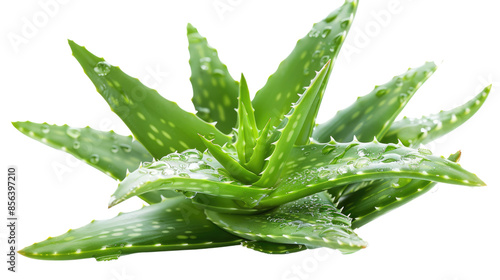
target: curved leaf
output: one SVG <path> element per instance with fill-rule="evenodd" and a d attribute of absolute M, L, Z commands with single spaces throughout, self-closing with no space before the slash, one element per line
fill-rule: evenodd
<path fill-rule="evenodd" d="M 448 133 L 461 125 L 476 113 L 485 101 L 491 89 L 491 85 L 489 85 L 468 102 L 460 106 L 447 111 L 442 111 L 436 114 L 416 119 L 405 118 L 392 124 L 386 135 L 382 138 L 382 142 L 390 142 L 395 143 L 399 140 L 407 146 L 419 147 L 418 145 L 428 143 Z"/>
<path fill-rule="evenodd" d="M 18 130 L 24 134 L 49 146 L 66 152 L 85 162 L 115 179 L 121 180 L 125 177 L 127 170 L 132 171 L 136 169 L 142 161 L 152 161 L 152 157 L 146 149 L 138 142 L 133 140 L 132 136 L 122 136 L 112 131 L 106 132 L 95 130 L 89 127 L 81 128 L 77 128 L 66 125 L 61 126 L 53 125 L 28 122 L 13 122 L 13 124 Z M 150 204 L 160 202 L 162 193 L 157 192 L 150 192 L 139 196 L 144 200 Z"/>
<path fill-rule="evenodd" d="M 282 204 L 324 190 L 338 188 L 344 188 L 346 184 L 364 181 L 370 181 L 379 179 L 402 178 L 420 179 L 439 182 L 471 186 L 481 186 L 485 184 L 476 175 L 465 170 L 457 164 L 443 158 L 430 155 L 430 151 L 423 149 L 416 150 L 397 144 L 383 144 L 375 142 L 364 143 L 356 142 L 349 143 L 315 144 L 295 147 L 291 154 L 283 172 L 282 180 L 276 189 L 271 194 L 260 201 L 258 207 L 269 207 Z"/>
<path fill-rule="evenodd" d="M 188 150 L 180 154 L 174 153 L 166 156 L 160 160 L 150 163 L 145 164 L 137 170 L 129 174 L 120 184 L 110 200 L 109 207 L 113 206 L 129 198 L 146 192 L 162 190 L 174 190 L 192 192 L 205 194 L 227 198 L 240 200 L 251 206 L 255 205 L 265 195 L 269 192 L 269 189 L 258 188 L 231 181 L 231 177 L 213 157 L 195 150 Z"/>
<path fill-rule="evenodd" d="M 381 180 L 377 181 L 366 187 L 346 196 L 340 197 L 339 206 L 343 208 L 342 212 L 350 216 L 353 220 L 352 227 L 356 228 L 360 227 L 390 211 L 403 205 L 427 192 L 433 188 L 438 183 L 434 182 L 421 180 L 413 180 L 402 178 L 404 179 Z M 449 157 L 448 160 L 455 162 L 459 160 L 461 153 L 457 152 Z"/>
<path fill-rule="evenodd" d="M 338 249 L 345 253 L 352 253 L 362 248 L 366 247 L 366 243 L 357 236 L 351 229 L 351 219 L 336 209 L 328 195 L 324 193 L 320 193 L 306 197 L 281 205 L 278 207 L 262 214 L 250 215 L 243 215 L 224 214 L 206 210 L 207 217 L 217 225 L 230 233 L 249 240 L 288 244 L 303 244 L 307 246 L 318 246 Z"/>
<path fill-rule="evenodd" d="M 66 233 L 29 246 L 18 252 L 23 255 L 31 258 L 47 260 L 64 260 L 88 258 L 95 258 L 99 260 L 108 260 L 115 259 L 121 256 L 134 253 L 145 252 L 179 250 L 207 248 L 235 245 L 241 243 L 242 239 L 226 232 L 216 226 L 208 220 L 202 210 L 191 204 L 189 200 L 182 197 L 178 197 L 169 199 L 157 204 L 145 207 L 137 211 L 121 214 L 114 218 L 108 220 L 94 221 L 83 227 L 74 230 L 70 230 Z"/>

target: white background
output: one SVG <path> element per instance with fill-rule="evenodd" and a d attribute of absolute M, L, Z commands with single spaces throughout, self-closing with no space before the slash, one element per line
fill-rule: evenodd
<path fill-rule="evenodd" d="M 125 280 L 152 277 L 163 279 L 196 279 L 202 277 L 225 279 L 420 279 L 435 280 L 500 279 L 497 266 L 500 261 L 500 187 L 498 182 L 500 61 L 500 4 L 496 1 L 417 1 L 361 0 L 355 21 L 337 61 L 318 120 L 325 121 L 335 112 L 393 76 L 432 59 L 440 64 L 438 71 L 418 92 L 402 114 L 415 117 L 460 105 L 489 83 L 495 84 L 484 107 L 466 124 L 430 146 L 436 154 L 448 155 L 462 149 L 462 166 L 478 174 L 489 186 L 478 188 L 441 184 L 436 190 L 358 230 L 358 234 L 369 242 L 369 247 L 357 253 L 345 256 L 330 250 L 312 250 L 290 255 L 265 255 L 239 246 L 215 249 L 137 254 L 123 257 L 116 261 L 99 263 L 92 259 L 73 261 L 40 261 L 19 256 L 17 274 L 7 273 L 4 261 L 0 268 L 1 279 L 88 279 Z M 0 5 L 1 87 L 1 168 L 13 163 L 19 167 L 19 240 L 20 248 L 86 224 L 91 220 L 112 217 L 119 211 L 131 211 L 141 206 L 140 200 L 130 200 L 108 211 L 107 202 L 117 183 L 86 164 L 78 164 L 73 158 L 22 135 L 11 125 L 11 121 L 29 121 L 86 126 L 128 134 L 128 130 L 109 109 L 72 56 L 65 39 L 72 39 L 132 75 L 140 78 L 186 109 L 192 111 L 190 76 L 185 25 L 191 21 L 218 51 L 234 78 L 244 72 L 254 94 L 292 49 L 296 41 L 307 33 L 313 23 L 320 20 L 344 2 L 339 0 L 289 1 L 204 0 L 194 1 L 58 1 L 48 12 L 41 7 L 50 0 L 31 1 L 2 1 Z M 0 253 L 6 255 L 6 226 L 0 226 Z M 22 31 L 29 22 L 36 24 L 36 30 L 23 35 Z M 12 36 L 22 36 L 22 43 L 12 44 Z M 0 202 L 5 203 L 5 191 L 1 191 Z"/>

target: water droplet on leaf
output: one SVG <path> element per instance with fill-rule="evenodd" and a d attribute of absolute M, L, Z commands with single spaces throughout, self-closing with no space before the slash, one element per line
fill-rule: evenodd
<path fill-rule="evenodd" d="M 90 162 L 94 164 L 97 164 L 99 161 L 99 155 L 95 154 L 92 154 L 90 157 Z"/>
<path fill-rule="evenodd" d="M 80 137 L 81 133 L 79 129 L 75 128 L 69 128 L 66 130 L 66 134 L 71 137 L 76 139 L 76 138 Z"/>
<path fill-rule="evenodd" d="M 108 62 L 104 61 L 99 61 L 94 68 L 94 71 L 100 76 L 104 76 L 108 74 L 111 70 L 111 66 Z"/>

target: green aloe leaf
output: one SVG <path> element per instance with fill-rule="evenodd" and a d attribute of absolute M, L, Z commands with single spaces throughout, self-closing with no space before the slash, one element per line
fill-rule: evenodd
<path fill-rule="evenodd" d="M 335 116 L 326 122 L 317 126 L 313 134 L 314 139 L 320 142 L 329 142 L 332 136 L 336 141 L 343 142 L 347 142 L 352 141 L 354 136 L 359 140 L 364 142 L 382 138 L 398 115 L 416 91 L 433 73 L 436 69 L 436 65 L 432 62 L 427 62 L 422 66 L 413 69 L 409 69 L 406 73 L 395 77 L 390 81 L 382 85 L 376 86 L 374 90 L 368 94 L 359 98 L 350 106 L 343 110 L 337 112 Z"/>
<path fill-rule="evenodd" d="M 357 236 L 351 229 L 351 219 L 340 212 L 333 204 L 329 196 L 323 192 L 287 203 L 265 213 L 253 215 L 240 215 L 226 214 L 210 211 L 206 211 L 207 217 L 217 225 L 232 234 L 249 240 L 288 244 L 303 244 L 307 246 L 318 246 L 338 249 L 345 253 L 352 253 L 362 248 L 366 247 L 366 243 Z"/>
<path fill-rule="evenodd" d="M 138 142 L 133 140 L 132 136 L 122 136 L 112 131 L 106 132 L 92 129 L 91 127 L 79 128 L 71 127 L 67 125 L 59 126 L 53 125 L 28 122 L 13 122 L 13 125 L 22 133 L 51 147 L 64 151 L 74 156 L 115 179 L 122 180 L 126 175 L 127 170 L 132 171 L 138 168 L 140 163 L 144 161 L 149 161 L 153 158 L 146 149 Z M 157 192 L 152 192 L 141 195 L 141 198 L 150 204 L 160 202 L 162 193 Z M 168 196 L 164 192 L 163 195 Z"/>
<path fill-rule="evenodd" d="M 242 246 L 246 247 L 253 250 L 269 254 L 285 254 L 297 252 L 302 251 L 307 249 L 306 245 L 298 244 L 285 244 L 275 243 L 264 241 L 243 241 Z"/>
<path fill-rule="evenodd" d="M 138 80 L 127 75 L 117 67 L 112 66 L 103 59 L 96 56 L 72 41 L 69 41 L 74 56 L 78 61 L 101 95 L 107 101 L 111 108 L 124 122 L 130 129 L 134 135 L 155 158 L 159 158 L 171 152 L 182 151 L 192 148 L 203 149 L 204 145 L 196 134 L 212 135 L 216 144 L 223 144 L 230 141 L 231 137 L 223 134 L 212 125 L 205 122 L 194 115 L 183 110 L 175 103 L 164 98 L 154 90 L 145 86 Z"/>
<path fill-rule="evenodd" d="M 239 244 L 243 240 L 222 230 L 208 220 L 202 210 L 183 197 L 177 197 L 165 200 L 160 203 L 145 207 L 137 211 L 121 214 L 114 218 L 107 220 L 93 221 L 89 224 L 78 229 L 70 230 L 66 233 L 29 246 L 18 252 L 22 255 L 36 259 L 51 260 L 64 260 L 88 258 L 95 258 L 99 260 L 112 260 L 124 255 L 143 252 L 179 250 L 219 247 Z"/>
<path fill-rule="evenodd" d="M 418 197 L 432 189 L 438 183 L 434 182 L 421 180 L 412 180 L 404 178 L 403 179 L 383 180 L 377 181 L 366 187 L 341 198 L 338 206 L 343 208 L 342 212 L 349 215 L 353 219 L 352 228 L 358 228 L 379 217 L 386 213 L 403 205 Z M 461 154 L 462 153 L 458 152 L 452 155 L 447 159 L 453 162 L 458 162 Z"/>
<path fill-rule="evenodd" d="M 412 149 L 399 144 L 383 144 L 376 142 L 361 143 L 356 141 L 349 143 L 315 144 L 295 147 L 291 153 L 282 175 L 282 180 L 276 189 L 271 194 L 260 201 L 258 207 L 270 207 L 300 198 L 323 190 L 339 188 L 344 188 L 346 184 L 382 179 L 403 178 L 421 179 L 438 182 L 471 186 L 481 186 L 486 185 L 476 175 L 465 170 L 459 165 L 444 158 L 431 155 L 427 149 Z"/>
<path fill-rule="evenodd" d="M 295 143 L 301 132 L 302 127 L 308 118 L 310 112 L 316 109 L 312 106 L 317 97 L 321 94 L 321 90 L 328 82 L 327 76 L 330 72 L 332 66 L 331 61 L 328 61 L 321 70 L 311 82 L 310 86 L 307 88 L 302 96 L 292 108 L 289 114 L 284 116 L 284 119 L 282 123 L 284 127 L 279 129 L 279 139 L 273 143 L 275 147 L 271 155 L 268 160 L 268 164 L 263 171 L 261 179 L 254 184 L 264 187 L 273 187 L 278 180 L 287 159 Z"/>
<path fill-rule="evenodd" d="M 245 165 L 249 160 L 252 154 L 255 147 L 255 143 L 258 136 L 258 130 L 256 126 L 254 112 L 251 102 L 248 86 L 245 78 L 243 74 L 241 76 L 239 92 L 238 113 L 238 131 L 237 140 L 235 144 L 240 162 Z"/>
<path fill-rule="evenodd" d="M 207 140 L 203 137 L 201 137 L 204 143 L 208 150 L 211 154 L 229 173 L 234 178 L 247 184 L 250 184 L 257 181 L 260 177 L 246 169 L 234 158 L 224 151 L 223 148 Z"/>
<path fill-rule="evenodd" d="M 229 134 L 236 125 L 237 116 L 235 110 L 237 106 L 238 84 L 230 75 L 226 66 L 220 60 L 216 50 L 208 45 L 206 38 L 202 37 L 192 25 L 188 23 L 187 30 L 189 45 L 191 73 L 191 82 L 193 90 L 193 103 L 197 111 L 197 116 L 208 122 L 217 122 L 216 127 L 224 133 Z"/>
<path fill-rule="evenodd" d="M 447 111 L 441 111 L 439 113 L 417 119 L 404 118 L 401 120 L 393 123 L 388 131 L 382 140 L 382 142 L 390 142 L 395 143 L 399 140 L 407 146 L 412 146 L 416 147 L 420 144 L 425 144 L 444 135 L 449 132 L 460 126 L 476 113 L 485 101 L 491 89 L 491 85 L 489 85 L 467 103 Z"/>
<path fill-rule="evenodd" d="M 196 150 L 188 150 L 180 154 L 175 153 L 167 155 L 160 160 L 144 164 L 138 169 L 127 176 L 120 184 L 110 200 L 109 207 L 113 206 L 129 198 L 149 191 L 168 190 L 174 190 L 188 192 L 205 194 L 227 198 L 240 200 L 249 205 L 255 205 L 265 195 L 270 191 L 268 189 L 258 188 L 232 181 L 232 179 L 226 170 L 211 156 L 207 154 L 203 154 Z"/>
<path fill-rule="evenodd" d="M 259 136 L 256 140 L 255 148 L 250 159 L 246 165 L 248 169 L 257 174 L 260 174 L 264 166 L 266 157 L 269 152 L 270 148 L 271 148 L 268 142 L 270 138 L 270 129 L 271 131 L 270 120 L 266 125 L 260 132 Z"/>
<path fill-rule="evenodd" d="M 299 99 L 299 93 L 302 92 L 302 88 L 307 87 L 315 75 L 315 71 L 319 71 L 329 59 L 334 61 L 351 25 L 357 6 L 357 1 L 347 0 L 344 5 L 331 13 L 323 20 L 313 25 L 313 27 L 307 35 L 298 41 L 294 49 L 291 53 L 285 60 L 281 62 L 275 73 L 271 75 L 263 88 L 256 93 L 253 103 L 256 113 L 256 119 L 259 130 L 265 126 L 269 119 L 271 119 L 271 126 L 277 126 L 285 114 L 289 111 L 290 105 Z"/>

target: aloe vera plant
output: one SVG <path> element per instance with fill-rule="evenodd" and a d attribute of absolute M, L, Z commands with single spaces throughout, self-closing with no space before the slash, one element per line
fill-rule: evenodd
<path fill-rule="evenodd" d="M 447 158 L 436 156 L 422 145 L 453 130 L 476 113 L 488 96 L 491 87 L 486 88 L 466 104 L 453 109 L 417 119 L 395 120 L 416 91 L 436 71 L 436 64 L 429 62 L 392 78 L 335 115 L 325 123 L 317 124 L 316 118 L 335 60 L 350 27 L 357 8 L 357 1 L 349 0 L 312 28 L 252 99 L 245 76 L 241 75 L 239 82 L 233 79 L 215 51 L 191 24 L 187 26 L 194 105 L 197 111 L 196 115 L 185 111 L 177 105 L 74 42 L 69 41 L 73 54 L 102 97 L 130 129 L 133 137 L 91 129 L 26 122 L 13 122 L 14 126 L 21 132 L 52 147 L 66 151 L 119 181 L 117 189 L 111 196 L 109 208 L 137 195 L 150 205 L 108 220 L 97 221 L 22 249 L 20 253 L 31 258 L 54 260 L 90 258 L 109 260 L 131 253 L 220 247 L 240 244 L 256 251 L 274 254 L 292 253 L 312 248 L 327 247 L 351 254 L 368 244 L 356 235 L 355 229 L 423 194 L 439 182 L 469 186 L 486 185 L 476 175 L 463 169 L 457 162 L 460 156 L 459 151 Z"/>

